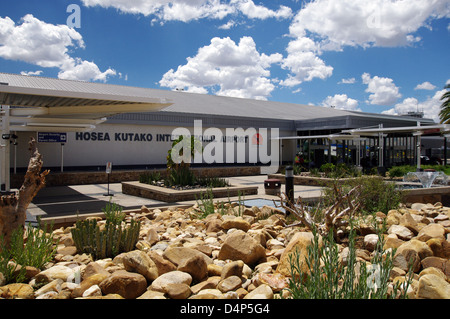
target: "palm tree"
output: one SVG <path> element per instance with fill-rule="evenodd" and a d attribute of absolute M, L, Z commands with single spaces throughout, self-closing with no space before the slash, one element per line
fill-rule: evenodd
<path fill-rule="evenodd" d="M 448 91 L 444 93 L 440 99 L 440 100 L 444 102 L 441 104 L 441 110 L 439 114 L 440 119 L 442 124 L 450 124 L 450 83 L 446 84 L 445 88 Z"/>

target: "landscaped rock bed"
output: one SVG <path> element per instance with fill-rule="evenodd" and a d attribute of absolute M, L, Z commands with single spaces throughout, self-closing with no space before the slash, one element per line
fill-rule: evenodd
<path fill-rule="evenodd" d="M 229 207 L 228 215 L 213 214 L 203 219 L 195 218 L 196 206 L 186 209 L 163 210 L 142 208 L 140 213 L 134 213 L 127 217 L 141 221 L 140 237 L 135 250 L 120 254 L 112 259 L 92 260 L 90 255 L 78 254 L 73 242 L 70 227 L 56 229 L 53 233 L 58 245 L 54 260 L 42 271 L 28 266 L 26 283 L 5 285 L 0 274 L 0 297 L 5 298 L 50 299 L 96 298 L 117 299 L 272 299 L 281 296 L 288 298 L 289 265 L 288 256 L 295 249 L 306 250 L 312 234 L 305 228 L 285 228 L 282 223 L 285 217 L 275 210 L 267 206 L 260 208 Z M 376 213 L 377 220 L 386 219 L 385 249 L 397 248 L 391 278 L 392 282 L 404 281 L 408 266 L 407 260 L 413 259 L 414 276 L 408 291 L 409 298 L 437 298 L 450 299 L 450 209 L 439 204 L 414 204 L 409 208 L 393 210 L 386 214 Z M 362 262 L 370 262 L 378 238 L 369 220 L 358 222 L 357 259 Z M 346 250 L 342 244 L 340 250 L 343 258 Z"/>

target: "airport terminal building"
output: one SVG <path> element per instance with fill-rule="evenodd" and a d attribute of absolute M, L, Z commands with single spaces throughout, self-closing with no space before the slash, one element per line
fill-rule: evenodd
<path fill-rule="evenodd" d="M 30 136 L 35 137 L 46 168 L 68 171 L 83 170 L 104 170 L 106 163 L 111 162 L 115 168 L 130 169 L 148 169 L 165 166 L 168 152 L 177 136 L 173 131 L 180 128 L 186 129 L 206 146 L 213 141 L 222 142 L 223 150 L 214 149 L 215 162 L 204 160 L 195 165 L 253 165 L 266 164 L 259 155 L 255 158 L 250 155 L 252 148 L 259 148 L 263 142 L 258 139 L 261 132 L 266 133 L 267 155 L 274 152 L 274 148 L 277 144 L 278 158 L 281 163 L 292 163 L 296 154 L 300 153 L 308 161 L 318 165 L 330 161 L 339 161 L 354 165 L 368 164 L 387 167 L 403 163 L 416 163 L 419 154 L 423 154 L 427 149 L 416 147 L 420 137 L 433 134 L 444 141 L 441 132 L 445 129 L 428 119 L 411 116 L 395 116 L 348 111 L 315 106 L 208 95 L 162 90 L 73 81 L 0 73 L 0 102 L 2 106 L 2 160 L 6 169 L 16 172 L 25 170 L 28 164 L 29 156 L 27 149 Z M 245 146 L 245 156 L 238 153 L 239 145 Z M 419 131 L 416 127 L 429 127 Z"/>

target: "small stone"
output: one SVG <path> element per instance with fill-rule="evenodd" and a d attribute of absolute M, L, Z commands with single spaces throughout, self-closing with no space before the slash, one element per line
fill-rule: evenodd
<path fill-rule="evenodd" d="M 240 217 L 235 217 L 237 218 L 229 219 L 225 220 L 221 225 L 222 229 L 227 230 L 234 228 L 239 229 L 245 232 L 247 232 L 251 227 L 250 223 Z"/>
<path fill-rule="evenodd" d="M 34 277 L 35 278 L 37 282 L 47 282 L 52 281 L 56 279 L 62 279 L 63 281 L 67 281 L 70 275 L 71 276 L 73 277 L 74 273 L 78 270 L 67 267 L 67 266 L 62 265 L 56 265 L 44 271 L 42 271 Z"/>
<path fill-rule="evenodd" d="M 414 233 L 410 230 L 404 226 L 393 224 L 388 230 L 388 234 L 393 234 L 397 235 L 398 238 L 404 240 L 409 240 L 413 238 L 414 237 Z"/>
<path fill-rule="evenodd" d="M 434 267 L 429 267 L 422 270 L 419 275 L 419 278 L 425 275 L 429 274 L 433 274 L 438 276 L 445 280 L 447 280 L 447 276 L 445 275 L 441 269 Z"/>
<path fill-rule="evenodd" d="M 196 296 L 207 295 L 209 300 L 210 299 L 212 298 L 208 296 L 213 296 L 218 299 L 223 297 L 221 296 L 223 295 L 221 291 L 217 289 L 203 289 L 205 290 L 201 290 Z"/>
<path fill-rule="evenodd" d="M 143 275 L 135 273 L 124 271 L 126 270 L 120 270 L 115 272 L 110 276 L 99 284 L 99 285 L 104 295 L 113 294 L 117 294 L 121 295 L 124 299 L 134 299 L 143 294 L 147 288 L 147 280 Z"/>
<path fill-rule="evenodd" d="M 148 251 L 147 253 L 148 255 L 152 260 L 155 264 L 158 270 L 158 275 L 160 276 L 163 274 L 176 270 L 177 268 L 173 263 L 159 255 L 157 252 L 153 251 Z"/>
<path fill-rule="evenodd" d="M 212 263 L 212 259 L 206 255 L 199 251 L 195 249 L 183 247 L 169 247 L 164 251 L 163 256 L 166 259 L 170 261 L 175 265 L 178 266 L 184 261 L 193 257 L 194 256 L 199 256 L 205 260 L 206 264 L 210 264 Z"/>
<path fill-rule="evenodd" d="M 151 287 L 151 289 L 156 291 L 165 292 L 165 288 L 170 284 L 177 283 L 183 283 L 190 286 L 192 282 L 192 277 L 190 274 L 180 271 L 176 270 L 176 271 L 169 272 L 164 274 L 160 276 L 152 282 Z"/>
<path fill-rule="evenodd" d="M 91 262 L 84 268 L 81 275 L 83 280 L 91 276 L 96 274 L 100 274 L 107 277 L 108 276 L 111 274 L 103 268 L 99 263 L 100 262 Z"/>
<path fill-rule="evenodd" d="M 166 299 L 166 297 L 164 295 L 164 293 L 156 291 L 151 290 L 147 290 L 146 292 L 137 298 L 138 299 Z"/>
<path fill-rule="evenodd" d="M 288 288 L 289 284 L 289 280 L 283 275 L 279 273 L 258 273 L 256 277 L 259 285 L 264 284 L 268 285 L 272 290 L 274 293 L 279 292 L 283 290 L 284 289 Z"/>
<path fill-rule="evenodd" d="M 61 284 L 62 286 L 63 281 L 60 279 L 56 279 L 51 282 L 45 285 L 35 292 L 35 296 L 39 296 L 51 291 L 59 293 L 62 289 Z"/>
<path fill-rule="evenodd" d="M 214 264 L 210 264 L 207 266 L 208 272 L 208 276 L 221 276 L 222 270 L 223 272 L 223 267 L 219 265 Z"/>
<path fill-rule="evenodd" d="M 437 275 L 431 274 L 427 274 L 419 278 L 419 286 L 417 292 L 417 298 L 424 299 L 450 299 L 450 284 L 441 277 Z"/>
<path fill-rule="evenodd" d="M 449 278 L 450 278 L 450 263 L 449 259 L 436 257 L 435 256 L 431 256 L 426 258 L 421 261 L 422 266 L 424 269 L 430 267 L 435 267 L 443 271 L 445 275 Z"/>
<path fill-rule="evenodd" d="M 224 293 L 238 289 L 242 284 L 242 280 L 240 277 L 233 275 L 234 276 L 230 276 L 220 281 L 217 287 L 217 289 Z"/>
<path fill-rule="evenodd" d="M 165 288 L 165 292 L 169 298 L 174 299 L 187 299 L 192 293 L 191 289 L 190 289 L 189 285 L 182 283 L 175 283 L 171 284 L 168 284 Z"/>
<path fill-rule="evenodd" d="M 402 240 L 397 237 L 397 235 L 393 234 L 389 234 L 389 235 L 385 237 L 385 240 L 383 248 L 385 250 L 387 250 L 391 248 L 394 249 L 396 249 L 406 242 Z"/>
<path fill-rule="evenodd" d="M 291 239 L 289 242 L 280 258 L 280 261 L 277 267 L 276 272 L 283 274 L 285 276 L 291 276 L 290 267 L 290 259 L 294 256 L 295 252 L 298 252 L 299 263 L 301 266 L 301 271 L 304 273 L 309 273 L 309 269 L 306 264 L 305 260 L 308 255 L 308 247 L 311 246 L 312 242 L 314 238 L 313 234 L 309 232 L 297 232 Z M 322 246 L 322 240 L 323 239 L 319 238 L 319 246 Z"/>
<path fill-rule="evenodd" d="M 198 255 L 195 255 L 190 258 L 182 260 L 178 267 L 178 270 L 184 272 L 188 273 L 191 275 L 193 280 L 199 282 L 206 278 L 208 275 L 208 266 L 205 260 L 202 256 Z"/>
<path fill-rule="evenodd" d="M 96 273 L 86 278 L 81 282 L 79 286 L 74 289 L 73 290 L 71 296 L 73 298 L 75 298 L 83 296 L 84 292 L 92 286 L 94 285 L 98 285 L 103 281 L 109 277 L 110 275 L 109 273 L 105 274 L 106 273 Z"/>
<path fill-rule="evenodd" d="M 158 277 L 158 269 L 153 260 L 144 252 L 139 250 L 136 250 L 125 253 L 122 260 L 125 270 L 138 273 L 142 275 L 150 282 Z"/>
<path fill-rule="evenodd" d="M 74 246 L 67 246 L 57 249 L 57 253 L 65 256 L 69 255 L 74 256 L 77 252 L 77 248 Z"/>
<path fill-rule="evenodd" d="M 222 269 L 221 274 L 220 274 L 222 279 L 224 279 L 231 276 L 235 276 L 242 277 L 243 268 L 245 264 L 242 260 L 237 260 L 239 261 L 233 261 L 229 263 L 226 264 Z"/>
<path fill-rule="evenodd" d="M 379 239 L 377 234 L 369 234 L 364 237 L 364 246 L 367 250 L 372 252 L 375 249 Z"/>
<path fill-rule="evenodd" d="M 98 285 L 94 285 L 89 288 L 83 293 L 82 297 L 87 297 L 102 296 L 102 292 L 99 286 Z"/>
<path fill-rule="evenodd" d="M 33 287 L 28 284 L 18 283 L 15 283 L 0 287 L 0 297 L 7 299 L 33 299 L 34 297 L 34 291 Z"/>
<path fill-rule="evenodd" d="M 232 260 L 242 260 L 245 264 L 252 265 L 262 260 L 266 260 L 266 253 L 264 248 L 258 243 L 248 234 L 241 230 L 236 230 L 227 236 L 219 252 L 218 259 L 225 260 L 229 259 Z"/>
<path fill-rule="evenodd" d="M 263 284 L 254 289 L 243 298 L 245 299 L 273 299 L 273 292 L 269 285 Z"/>
<path fill-rule="evenodd" d="M 207 289 L 214 289 L 217 287 L 218 283 L 210 280 L 209 279 L 207 280 L 202 282 L 195 285 L 191 287 L 191 290 L 193 294 L 196 294 L 202 290 Z"/>
<path fill-rule="evenodd" d="M 444 239 L 445 231 L 444 227 L 442 225 L 438 224 L 429 224 L 421 229 L 417 236 L 417 239 L 421 241 L 425 242 L 432 238 L 439 238 Z"/>

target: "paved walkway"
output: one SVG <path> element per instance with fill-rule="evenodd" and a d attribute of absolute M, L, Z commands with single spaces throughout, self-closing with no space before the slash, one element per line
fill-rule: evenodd
<path fill-rule="evenodd" d="M 124 210 L 131 210 L 138 209 L 144 205 L 150 208 L 159 207 L 170 207 L 182 205 L 192 205 L 197 201 L 191 201 L 175 203 L 169 203 L 123 194 L 121 190 L 121 183 L 114 183 L 109 185 L 109 193 L 107 184 L 81 185 L 51 187 L 47 187 L 41 190 L 30 205 L 28 209 L 28 219 L 33 220 L 38 216 L 44 219 L 65 219 L 79 215 L 95 215 L 103 212 L 102 210 L 110 200 L 115 203 L 123 207 Z M 245 201 L 249 200 L 264 199 L 271 201 L 278 197 L 265 195 L 264 184 L 264 180 L 268 178 L 265 174 L 256 176 L 244 176 L 227 178 L 232 185 L 238 184 L 247 186 L 258 185 L 258 195 L 246 196 L 240 199 Z M 303 198 L 318 198 L 321 194 L 321 187 L 295 185 L 294 190 L 295 199 L 299 196 Z M 239 198 L 230 198 L 231 201 L 235 201 Z M 286 188 L 283 184 L 282 191 Z"/>

